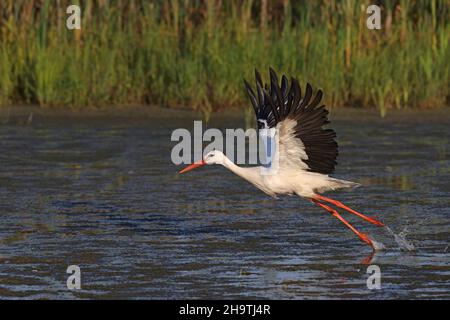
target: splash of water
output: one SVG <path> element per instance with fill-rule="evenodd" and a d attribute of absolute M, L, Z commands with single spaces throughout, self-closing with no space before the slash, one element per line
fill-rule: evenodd
<path fill-rule="evenodd" d="M 388 226 L 385 226 L 385 228 L 388 232 L 388 233 L 394 237 L 395 242 L 399 245 L 400 249 L 400 250 L 409 251 L 414 251 L 415 249 L 414 245 L 412 243 L 408 242 L 406 238 L 407 232 L 408 232 L 406 228 L 401 232 L 398 234 L 394 233 Z"/>
<path fill-rule="evenodd" d="M 386 248 L 383 243 L 376 241 L 372 238 L 371 239 L 371 240 L 375 250 L 378 251 L 380 251 L 386 249 Z"/>

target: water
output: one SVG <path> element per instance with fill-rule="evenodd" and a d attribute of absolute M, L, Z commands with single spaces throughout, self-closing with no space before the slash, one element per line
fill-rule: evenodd
<path fill-rule="evenodd" d="M 386 248 L 375 254 L 338 221 L 307 201 L 294 197 L 273 200 L 219 166 L 208 166 L 180 176 L 176 173 L 180 168 L 170 163 L 170 132 L 177 127 L 192 128 L 192 117 L 158 119 L 77 117 L 66 119 L 41 117 L 9 119 L 0 126 L 0 298 L 137 298 L 156 299 L 179 298 L 271 298 L 294 299 L 333 298 L 345 299 L 450 298 L 449 219 L 450 207 L 450 114 L 397 114 L 385 120 L 359 112 L 335 114 L 333 126 L 338 133 L 340 148 L 339 165 L 335 176 L 363 183 L 363 187 L 350 192 L 336 192 L 333 196 L 357 210 L 381 219 L 389 228 L 378 228 L 354 216 L 341 211 L 357 228 Z M 367 268 L 372 263 L 381 268 L 381 290 L 367 289 Z M 81 269 L 81 290 L 67 290 L 68 265 L 78 265 Z M 219 124 L 221 128 L 242 126 L 242 121 L 225 115 Z"/>

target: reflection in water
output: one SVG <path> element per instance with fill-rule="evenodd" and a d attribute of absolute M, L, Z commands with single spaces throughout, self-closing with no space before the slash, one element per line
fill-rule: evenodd
<path fill-rule="evenodd" d="M 361 264 L 365 265 L 369 265 L 373 263 L 375 263 L 375 259 L 374 261 L 375 255 L 380 251 L 378 250 L 373 250 L 370 255 L 369 255 L 361 261 Z"/>
<path fill-rule="evenodd" d="M 337 198 L 366 214 L 378 217 L 390 227 L 384 229 L 375 227 L 353 217 L 348 217 L 357 228 L 385 246 L 385 250 L 373 252 L 349 231 L 306 201 L 291 196 L 275 201 L 220 167 L 209 167 L 182 178 L 176 174 L 178 168 L 170 163 L 170 132 L 176 127 L 192 127 L 188 120 L 171 120 L 167 122 L 81 120 L 61 122 L 43 121 L 34 116 L 31 125 L 3 124 L 0 128 L 2 146 L 0 176 L 0 298 L 286 298 L 449 298 L 449 185 L 446 176 L 450 173 L 448 119 L 418 126 L 414 119 L 403 118 L 401 125 L 386 121 L 358 119 L 359 127 L 343 120 L 334 124 L 342 147 L 337 176 L 364 183 L 364 187 L 351 192 L 335 193 Z M 72 264 L 80 265 L 82 275 L 82 290 L 69 292 L 66 287 L 66 267 Z M 367 268 L 371 263 L 380 266 L 382 273 L 382 289 L 375 292 L 366 288 Z M 239 121 L 228 119 L 221 126 L 233 128 L 239 125 Z"/>
<path fill-rule="evenodd" d="M 368 177 L 361 180 L 361 183 L 366 186 L 367 185 L 385 185 L 383 186 L 394 188 L 401 191 L 406 191 L 414 189 L 413 181 L 411 175 L 402 174 L 404 175 L 392 176 L 392 175 L 385 177 Z"/>

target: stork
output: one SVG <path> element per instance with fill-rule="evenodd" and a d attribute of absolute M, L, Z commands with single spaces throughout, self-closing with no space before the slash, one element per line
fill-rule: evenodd
<path fill-rule="evenodd" d="M 298 81 L 292 77 L 290 83 L 284 74 L 281 79 L 281 86 L 274 70 L 269 68 L 270 84 L 263 85 L 260 73 L 255 69 L 256 87 L 256 93 L 245 79 L 244 82 L 245 88 L 255 111 L 258 129 L 275 128 L 278 135 L 278 144 L 275 150 L 277 160 L 277 169 L 273 168 L 273 174 L 267 174 L 261 166 L 251 167 L 241 167 L 236 165 L 219 150 L 214 150 L 206 154 L 203 159 L 192 164 L 178 173 L 183 173 L 206 164 L 220 164 L 274 198 L 280 195 L 295 194 L 312 202 L 339 220 L 359 237 L 365 243 L 376 249 L 372 240 L 365 234 L 360 232 L 344 219 L 332 205 L 355 215 L 376 226 L 385 226 L 381 222 L 352 209 L 341 202 L 324 196 L 325 192 L 346 188 L 352 188 L 359 187 L 358 183 L 329 177 L 335 169 L 338 152 L 338 145 L 335 140 L 336 134 L 334 130 L 322 128 L 328 123 L 328 112 L 324 106 L 320 104 L 323 94 L 319 88 L 313 97 L 313 88 L 308 82 L 303 96 Z"/>

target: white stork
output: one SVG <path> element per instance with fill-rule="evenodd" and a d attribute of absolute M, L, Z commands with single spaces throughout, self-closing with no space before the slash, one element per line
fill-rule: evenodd
<path fill-rule="evenodd" d="M 290 89 L 287 77 L 283 75 L 280 86 L 275 72 L 270 67 L 270 84 L 263 85 L 259 72 L 255 69 L 256 85 L 256 95 L 248 82 L 244 80 L 245 87 L 255 111 L 258 127 L 261 131 L 266 124 L 269 128 L 276 128 L 279 136 L 276 150 L 278 158 L 277 170 L 272 174 L 262 174 L 263 170 L 260 166 L 254 167 L 239 167 L 218 150 L 211 151 L 201 160 L 179 171 L 183 173 L 206 164 L 221 164 L 272 197 L 285 194 L 295 194 L 311 201 L 318 206 L 324 209 L 347 226 L 363 241 L 375 249 L 374 244 L 368 236 L 358 231 L 334 209 L 330 205 L 343 209 L 377 226 L 383 226 L 383 223 L 362 214 L 337 201 L 321 195 L 325 192 L 345 188 L 352 188 L 360 185 L 357 183 L 333 178 L 329 176 L 335 169 L 338 147 L 334 130 L 321 128 L 329 122 L 327 117 L 328 113 L 323 104 L 319 106 L 323 93 L 319 89 L 312 100 L 313 92 L 311 85 L 307 83 L 305 92 L 303 96 L 298 82 L 295 78 L 291 78 Z"/>

